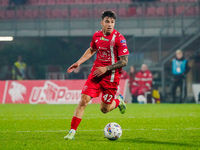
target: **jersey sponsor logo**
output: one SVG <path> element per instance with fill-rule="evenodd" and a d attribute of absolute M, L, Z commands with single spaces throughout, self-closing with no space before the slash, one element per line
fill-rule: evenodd
<path fill-rule="evenodd" d="M 102 51 L 98 51 L 98 59 L 102 61 L 110 61 L 110 57 L 111 55 L 109 51 L 104 51 L 100 50 Z"/>
<path fill-rule="evenodd" d="M 110 40 L 103 37 L 101 37 L 100 40 L 107 41 L 108 41 Z"/>
<path fill-rule="evenodd" d="M 126 43 L 126 40 L 121 40 L 120 43 Z"/>
<path fill-rule="evenodd" d="M 125 53 L 129 50 L 125 49 L 124 48 L 123 53 Z"/>
<path fill-rule="evenodd" d="M 103 47 L 99 47 L 99 49 L 107 50 L 107 48 Z"/>

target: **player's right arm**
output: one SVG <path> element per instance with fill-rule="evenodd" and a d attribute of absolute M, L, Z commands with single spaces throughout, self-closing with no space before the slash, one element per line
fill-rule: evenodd
<path fill-rule="evenodd" d="M 90 47 L 90 49 L 89 47 L 86 51 L 78 61 L 70 66 L 67 70 L 68 73 L 70 73 L 75 69 L 77 68 L 83 63 L 94 55 L 97 50 Z"/>

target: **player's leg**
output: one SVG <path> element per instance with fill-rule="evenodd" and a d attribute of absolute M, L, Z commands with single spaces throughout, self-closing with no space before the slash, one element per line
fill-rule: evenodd
<path fill-rule="evenodd" d="M 74 115 L 71 122 L 71 129 L 68 135 L 63 138 L 68 139 L 73 139 L 75 134 L 75 132 L 80 123 L 83 116 L 84 111 L 87 105 L 93 96 L 94 97 L 98 97 L 101 91 L 100 86 L 101 85 L 97 82 L 93 82 L 91 77 L 91 73 L 88 77 L 88 80 L 86 82 L 82 91 L 81 100 L 78 105 L 76 109 L 75 110 Z"/>
<path fill-rule="evenodd" d="M 75 110 L 74 115 L 71 122 L 71 128 L 68 134 L 68 135 L 65 136 L 64 139 L 74 139 L 74 137 L 76 130 L 80 123 L 84 113 L 84 111 L 86 107 L 91 99 L 91 97 L 85 94 L 82 94 L 81 96 L 81 100 Z"/>
<path fill-rule="evenodd" d="M 101 107 L 100 108 L 103 113 L 107 113 L 107 112 L 111 111 L 116 108 L 116 102 L 114 101 L 110 104 L 106 104 L 103 102 L 101 102 Z"/>
<path fill-rule="evenodd" d="M 119 108 L 121 113 L 124 114 L 126 109 L 126 105 L 125 104 L 122 96 L 120 95 L 118 95 L 116 99 L 114 98 L 117 90 L 115 89 L 105 89 L 107 90 L 103 90 L 102 95 L 102 97 L 101 108 L 100 108 L 103 113 L 106 113 L 113 110 L 114 109 L 118 107 Z"/>
<path fill-rule="evenodd" d="M 82 119 L 84 112 L 85 109 L 89 102 L 90 102 L 91 98 L 89 95 L 83 94 L 81 96 L 81 100 L 75 110 L 74 115 L 75 117 L 80 118 Z"/>

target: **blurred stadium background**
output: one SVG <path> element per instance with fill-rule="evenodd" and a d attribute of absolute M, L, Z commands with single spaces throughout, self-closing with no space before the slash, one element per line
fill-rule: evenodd
<path fill-rule="evenodd" d="M 12 80 L 12 67 L 17 58 L 17 55 L 22 54 L 24 62 L 28 64 L 29 79 L 67 79 L 68 75 L 65 70 L 82 55 L 89 46 L 93 33 L 97 30 L 101 29 L 100 23 L 101 19 L 100 17 L 103 10 L 110 9 L 115 11 L 117 15 L 116 29 L 126 37 L 130 53 L 128 66 L 124 68 L 127 72 L 130 65 L 134 65 L 139 70 L 142 63 L 146 63 L 153 74 L 154 80 L 154 85 L 157 86 L 163 97 L 167 97 L 169 91 L 170 71 L 170 61 L 175 56 L 175 52 L 178 48 L 183 50 L 191 68 L 188 78 L 188 96 L 193 98 L 191 84 L 200 82 L 200 1 L 198 0 L 107 0 L 28 0 L 23 4 L 18 4 L 14 6 L 8 6 L 9 0 L 0 0 L 0 36 L 12 36 L 15 40 L 8 42 L 0 41 L 0 80 Z M 86 62 L 82 67 L 86 78 L 90 71 L 94 58 Z M 163 101 L 168 102 L 164 98 Z"/>

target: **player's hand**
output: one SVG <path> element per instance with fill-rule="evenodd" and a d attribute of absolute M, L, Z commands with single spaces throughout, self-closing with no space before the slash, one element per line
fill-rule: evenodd
<path fill-rule="evenodd" d="M 73 64 L 67 69 L 68 74 L 69 73 L 70 73 L 75 69 L 79 67 L 79 65 L 77 62 Z"/>
<path fill-rule="evenodd" d="M 105 67 L 96 67 L 96 69 L 93 73 L 94 76 L 98 77 L 104 74 L 105 72 L 106 74 L 107 68 Z"/>

